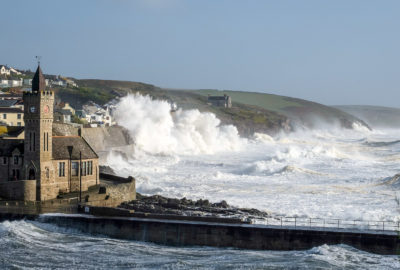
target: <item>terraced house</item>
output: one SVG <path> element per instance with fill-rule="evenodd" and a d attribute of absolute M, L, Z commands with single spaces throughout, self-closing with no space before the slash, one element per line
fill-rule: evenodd
<path fill-rule="evenodd" d="M 52 130 L 54 115 L 54 91 L 46 91 L 46 82 L 39 65 L 32 81 L 32 92 L 23 93 L 24 111 L 25 133 L 24 139 L 0 139 L 0 197 L 10 199 L 30 201 L 42 201 L 56 198 L 59 194 L 72 192 L 81 190 L 85 191 L 91 186 L 96 185 L 99 181 L 98 156 L 82 136 L 53 136 Z"/>

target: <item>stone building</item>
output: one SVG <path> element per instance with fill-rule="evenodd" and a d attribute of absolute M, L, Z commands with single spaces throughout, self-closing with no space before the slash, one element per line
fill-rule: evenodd
<path fill-rule="evenodd" d="M 59 194 L 78 191 L 86 191 L 89 187 L 99 183 L 98 156 L 82 136 L 53 136 L 52 132 L 54 113 L 54 92 L 45 90 L 46 85 L 45 80 L 39 65 L 32 81 L 32 92 L 23 93 L 24 108 L 25 136 L 23 140 L 0 139 L 0 197 L 11 199 L 31 201 L 30 200 L 42 201 L 56 198 Z"/>
<path fill-rule="evenodd" d="M 220 107 L 231 108 L 232 106 L 231 97 L 225 94 L 222 96 L 214 96 L 208 95 L 208 104 L 211 105 Z"/>

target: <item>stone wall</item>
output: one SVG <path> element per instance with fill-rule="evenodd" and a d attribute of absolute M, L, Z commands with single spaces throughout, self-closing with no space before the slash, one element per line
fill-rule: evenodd
<path fill-rule="evenodd" d="M 9 199 L 24 201 L 35 201 L 36 199 L 36 180 L 20 180 L 18 181 L 10 181 L 2 183 L 0 183 L 0 197 L 4 198 Z"/>
<path fill-rule="evenodd" d="M 73 217 L 61 216 L 44 216 L 41 220 L 45 222 L 50 222 L 68 228 L 75 228 L 87 233 L 100 234 L 116 238 L 152 242 L 160 244 L 178 246 L 200 246 L 231 247 L 247 249 L 272 250 L 304 250 L 326 244 L 331 245 L 344 244 L 349 245 L 361 250 L 379 254 L 396 255 L 400 248 L 400 239 L 396 233 L 381 233 L 373 232 L 337 230 L 338 231 L 315 230 L 273 227 L 259 225 L 227 224 L 200 222 L 131 218 L 93 217 L 77 216 Z"/>
<path fill-rule="evenodd" d="M 82 135 L 94 150 L 98 153 L 109 150 L 110 148 L 121 147 L 126 147 L 127 145 L 134 144 L 128 133 L 123 127 L 117 126 L 112 126 L 110 127 L 84 128 L 82 130 Z"/>
<path fill-rule="evenodd" d="M 130 176 L 126 178 L 108 174 L 100 173 L 101 185 L 106 187 L 106 191 L 112 198 L 116 198 L 122 202 L 126 202 L 131 201 L 136 199 L 136 179 Z"/>

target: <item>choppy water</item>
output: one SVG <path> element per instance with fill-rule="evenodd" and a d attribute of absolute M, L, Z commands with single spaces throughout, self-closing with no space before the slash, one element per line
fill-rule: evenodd
<path fill-rule="evenodd" d="M 170 114 L 170 104 L 136 96 L 123 99 L 117 111 L 117 121 L 128 129 L 136 143 L 134 152 L 130 148 L 114 150 L 102 157 L 102 161 L 116 170 L 119 174 L 136 176 L 138 191 L 145 194 L 160 194 L 165 196 L 209 199 L 214 202 L 225 200 L 231 205 L 261 209 L 275 215 L 321 218 L 329 217 L 351 220 L 380 220 L 399 221 L 400 181 L 395 175 L 400 172 L 400 130 L 377 130 L 371 131 L 355 126 L 355 130 L 345 130 L 330 126 L 311 131 L 304 131 L 272 137 L 256 133 L 253 139 L 240 138 L 235 127 L 219 126 L 219 121 L 215 116 L 194 111 L 180 111 Z M 395 256 L 382 256 L 363 252 L 347 246 L 321 246 L 305 251 L 282 252 L 272 251 L 255 251 L 198 247 L 184 248 L 167 247 L 146 243 L 119 240 L 83 234 L 36 222 L 19 221 L 0 223 L 0 268 L 16 269 L 21 268 L 100 269 L 120 268 L 165 269 L 400 269 L 399 257 Z"/>
<path fill-rule="evenodd" d="M 147 243 L 112 239 L 105 237 L 83 234 L 73 230 L 68 230 L 44 223 L 27 221 L 0 222 L 0 269 L 7 269 L 344 269 L 400 269 L 400 263 L 397 256 L 383 256 L 366 253 L 347 246 L 322 246 L 304 251 L 281 252 L 273 251 L 258 251 L 221 248 L 196 247 L 184 248 L 168 247 Z"/>

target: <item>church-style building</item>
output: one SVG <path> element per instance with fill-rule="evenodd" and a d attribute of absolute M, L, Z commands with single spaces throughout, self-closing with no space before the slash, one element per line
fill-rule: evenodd
<path fill-rule="evenodd" d="M 53 199 L 60 194 L 79 191 L 85 191 L 91 186 L 99 184 L 98 156 L 84 138 L 80 136 L 53 136 L 52 132 L 53 126 L 54 92 L 45 90 L 46 83 L 39 65 L 32 81 L 32 91 L 23 93 L 25 132 L 25 139 L 0 139 L 0 198 L 29 201 L 43 201 Z"/>

